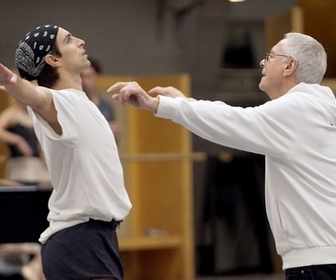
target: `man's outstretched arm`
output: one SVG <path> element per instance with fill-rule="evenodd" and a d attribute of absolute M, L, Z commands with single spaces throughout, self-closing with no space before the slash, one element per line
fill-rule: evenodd
<path fill-rule="evenodd" d="M 156 112 L 159 104 L 159 98 L 150 96 L 137 82 L 119 82 L 108 88 L 107 92 L 112 94 L 112 98 L 117 101 L 124 105 L 124 104 L 128 104 L 136 107 Z"/>
<path fill-rule="evenodd" d="M 195 99 L 186 97 L 181 91 L 173 87 L 155 87 L 147 93 L 138 83 L 134 82 L 118 82 L 110 87 L 107 92 L 112 94 L 112 98 L 117 101 L 123 104 L 129 104 L 136 107 L 149 110 L 155 113 L 157 112 L 160 101 L 158 96 L 161 95 L 173 98 L 180 97 L 187 99 L 189 101 L 196 101 Z"/>
<path fill-rule="evenodd" d="M 0 63 L 0 88 L 9 93 L 13 98 L 22 103 L 30 107 L 51 125 L 56 132 L 59 133 L 61 132 L 59 124 L 57 118 L 57 113 L 53 101 L 52 95 L 49 89 L 42 87 L 34 85 L 28 81 L 21 78 L 6 67 Z"/>

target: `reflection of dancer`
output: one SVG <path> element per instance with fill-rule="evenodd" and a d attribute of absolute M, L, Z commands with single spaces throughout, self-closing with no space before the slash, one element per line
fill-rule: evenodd
<path fill-rule="evenodd" d="M 184 126 L 203 138 L 228 147 L 265 155 L 266 157 L 265 189 L 267 213 L 278 251 L 282 258 L 287 280 L 310 279 L 326 280 L 336 279 L 336 221 L 335 217 L 336 197 L 336 102 L 332 89 L 320 85 L 327 68 L 327 57 L 323 46 L 312 37 L 298 33 L 288 33 L 283 40 L 276 44 L 260 63 L 262 76 L 259 86 L 272 100 L 260 106 L 245 108 L 230 106 L 222 102 L 214 102 L 187 98 L 177 89 L 170 87 L 156 87 L 148 92 L 156 97 L 151 97 L 136 82 L 118 83 L 107 90 L 114 93 L 114 98 L 137 107 L 150 110 L 160 117 L 170 119 Z"/>
<path fill-rule="evenodd" d="M 37 28 L 28 33 L 20 43 L 16 53 L 16 65 L 23 80 L 0 63 L 0 84 L 18 101 L 28 106 L 28 112 L 33 121 L 34 129 L 43 150 L 48 168 L 53 189 L 49 202 L 49 226 L 40 236 L 43 271 L 48 280 L 71 279 L 123 279 L 123 269 L 120 261 L 117 236 L 115 231 L 117 227 L 130 211 L 131 205 L 124 184 L 122 168 L 113 134 L 106 120 L 98 109 L 88 98 L 82 90 L 80 73 L 90 65 L 84 46 L 84 41 L 75 37 L 64 29 L 57 26 L 46 25 Z M 25 80 L 37 80 L 39 87 Z"/>
<path fill-rule="evenodd" d="M 44 184 L 49 183 L 49 177 L 41 149 L 33 129 L 33 124 L 27 112 L 26 106 L 24 106 L 16 102 L 11 106 L 2 111 L 0 115 L 0 140 L 8 145 L 10 152 L 10 157 L 6 160 L 5 174 L 5 178 L 11 180 L 25 184 Z"/>

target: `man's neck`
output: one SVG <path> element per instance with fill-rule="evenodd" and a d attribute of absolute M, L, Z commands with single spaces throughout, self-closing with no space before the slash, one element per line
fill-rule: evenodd
<path fill-rule="evenodd" d="M 76 76 L 71 76 L 67 75 L 69 76 L 61 77 L 60 78 L 57 82 L 52 88 L 56 90 L 69 89 L 75 89 L 81 91 L 83 91 L 82 86 L 81 79 L 80 75 Z"/>

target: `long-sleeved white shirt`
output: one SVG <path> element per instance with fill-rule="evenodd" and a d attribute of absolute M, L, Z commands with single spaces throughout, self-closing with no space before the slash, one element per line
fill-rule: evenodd
<path fill-rule="evenodd" d="M 331 89 L 315 84 L 307 84 L 301 83 L 281 97 L 256 107 L 244 108 L 230 106 L 222 102 L 201 101 L 191 102 L 183 98 L 171 98 L 160 96 L 160 102 L 156 116 L 170 119 L 184 126 L 191 131 L 201 137 L 221 145 L 266 156 L 265 182 L 266 209 L 271 228 L 276 244 L 277 252 L 281 255 L 283 262 L 283 269 L 311 265 L 336 263 L 336 101 Z"/>

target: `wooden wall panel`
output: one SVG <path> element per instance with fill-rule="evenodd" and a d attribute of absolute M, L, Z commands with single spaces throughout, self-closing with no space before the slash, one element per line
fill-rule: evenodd
<path fill-rule="evenodd" d="M 295 7 L 289 11 L 285 13 L 267 18 L 266 23 L 266 34 L 267 50 L 269 50 L 283 38 L 284 34 L 292 31 L 297 32 L 304 32 L 303 15 L 303 10 L 299 7 Z"/>
<path fill-rule="evenodd" d="M 312 36 L 322 43 L 325 48 L 327 52 L 328 58 L 328 67 L 327 72 L 325 77 L 327 78 L 336 77 L 336 21 L 336 0 L 299 0 L 299 5 L 302 9 L 304 14 L 304 27 L 305 33 Z"/>

